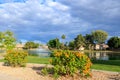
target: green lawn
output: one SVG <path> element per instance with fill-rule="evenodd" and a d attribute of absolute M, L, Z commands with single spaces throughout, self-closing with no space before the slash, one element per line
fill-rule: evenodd
<path fill-rule="evenodd" d="M 109 65 L 101 64 L 93 64 L 92 69 L 103 70 L 116 72 L 120 72 L 120 66 Z"/>
<path fill-rule="evenodd" d="M 27 62 L 30 63 L 45 64 L 49 64 L 49 59 L 51 58 L 45 58 L 34 56 L 28 56 L 27 58 Z M 0 59 L 0 62 L 4 62 L 6 60 Z"/>
<path fill-rule="evenodd" d="M 108 60 L 110 61 L 96 60 L 98 61 L 93 61 L 92 60 L 93 64 L 92 68 L 94 69 L 103 70 L 111 71 L 120 72 L 120 60 Z"/>
<path fill-rule="evenodd" d="M 29 56 L 27 57 L 28 63 L 32 63 L 43 64 L 49 64 L 49 59 L 51 58 L 45 58 L 34 56 Z"/>
<path fill-rule="evenodd" d="M 101 60 L 97 61 L 91 61 L 93 62 L 92 69 L 103 70 L 111 71 L 120 72 L 120 60 L 114 60 L 104 61 Z M 35 56 L 29 56 L 27 57 L 28 63 L 32 63 L 43 64 L 49 64 L 49 59 L 51 58 L 43 58 Z M 1 61 L 0 59 L 0 62 L 4 62 L 3 58 Z"/>

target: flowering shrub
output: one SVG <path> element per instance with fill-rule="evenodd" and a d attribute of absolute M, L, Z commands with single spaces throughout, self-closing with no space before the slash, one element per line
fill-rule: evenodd
<path fill-rule="evenodd" d="M 66 50 L 68 51 L 61 51 L 63 50 L 57 51 L 58 50 L 54 51 L 51 55 L 52 59 L 50 61 L 51 64 L 54 65 L 53 70 L 54 70 L 54 74 L 61 75 L 73 75 L 75 73 L 79 72 L 81 75 L 86 76 L 91 76 L 90 69 L 90 68 L 92 64 L 90 60 L 84 53 L 77 52 L 73 52 Z"/>
<path fill-rule="evenodd" d="M 25 66 L 26 62 L 26 58 L 28 54 L 28 53 L 22 50 L 11 50 L 7 51 L 7 55 L 6 53 L 4 60 L 5 58 L 5 65 L 12 66 L 12 67 L 21 66 Z"/>

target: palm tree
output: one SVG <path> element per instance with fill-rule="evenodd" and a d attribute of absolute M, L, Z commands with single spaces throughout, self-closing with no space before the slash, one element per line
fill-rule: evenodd
<path fill-rule="evenodd" d="M 67 39 L 66 38 L 66 36 L 64 34 L 60 37 L 64 40 Z M 63 40 L 63 45 L 64 43 L 64 42 Z"/>

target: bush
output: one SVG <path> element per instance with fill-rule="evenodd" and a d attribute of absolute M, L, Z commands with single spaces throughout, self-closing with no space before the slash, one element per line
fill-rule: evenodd
<path fill-rule="evenodd" d="M 50 61 L 50 62 L 54 67 L 53 66 L 54 74 L 61 75 L 73 75 L 74 73 L 78 73 L 78 72 L 83 76 L 90 76 L 91 75 L 90 70 L 90 68 L 92 64 L 90 60 L 84 53 L 77 52 L 73 52 L 66 50 L 68 51 L 64 51 L 60 50 L 62 51 L 55 51 L 51 54 L 52 58 Z"/>
<path fill-rule="evenodd" d="M 7 51 L 7 55 L 6 53 L 4 60 L 5 58 L 5 65 L 6 65 L 14 67 L 19 66 L 19 67 L 27 65 L 26 64 L 26 58 L 28 54 L 28 53 L 22 50 L 11 50 Z"/>

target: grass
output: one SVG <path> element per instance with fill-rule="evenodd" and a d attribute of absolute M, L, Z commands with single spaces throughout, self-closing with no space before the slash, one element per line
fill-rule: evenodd
<path fill-rule="evenodd" d="M 113 60 L 105 61 L 101 60 L 95 61 L 96 60 L 92 61 L 93 65 L 92 64 L 92 69 L 103 70 L 109 71 L 120 72 L 120 60 Z M 49 58 L 45 58 L 34 56 L 29 56 L 27 57 L 28 63 L 32 63 L 43 64 L 49 64 L 49 59 L 51 58 L 47 57 Z M 4 60 L 2 59 L 0 59 L 0 62 L 4 62 Z"/>
<path fill-rule="evenodd" d="M 102 70 L 111 71 L 120 72 L 120 60 L 110 60 L 106 61 L 102 60 L 96 60 L 98 61 L 95 60 L 91 62 L 93 62 L 92 70 L 93 69 Z"/>
<path fill-rule="evenodd" d="M 30 63 L 45 64 L 49 64 L 49 59 L 51 58 L 47 57 L 49 58 L 44 57 L 44 58 L 36 56 L 28 56 L 27 58 L 27 62 Z M 0 59 L 0 62 L 4 62 L 5 60 L 4 59 Z"/>
<path fill-rule="evenodd" d="M 49 60 L 50 58 L 49 57 L 45 58 L 47 57 L 44 58 L 36 56 L 29 56 L 27 57 L 28 63 L 32 63 L 43 64 L 49 64 Z"/>
<path fill-rule="evenodd" d="M 0 59 L 0 62 L 4 62 L 5 60 L 4 59 Z"/>
<path fill-rule="evenodd" d="M 93 64 L 92 69 L 103 70 L 107 71 L 120 72 L 120 66 L 109 65 L 101 64 Z"/>

